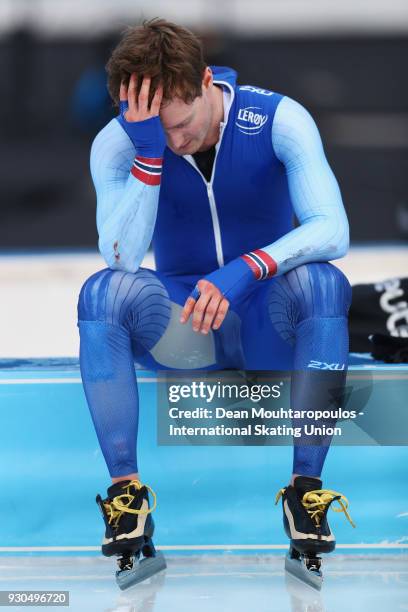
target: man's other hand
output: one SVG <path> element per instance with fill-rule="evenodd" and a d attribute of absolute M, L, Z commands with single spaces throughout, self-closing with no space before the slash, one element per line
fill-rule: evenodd
<path fill-rule="evenodd" d="M 191 296 L 187 297 L 180 319 L 180 323 L 186 323 L 192 314 L 192 326 L 194 331 L 207 334 L 211 328 L 216 331 L 221 325 L 227 313 L 229 306 L 229 302 L 214 284 L 204 279 L 197 282 L 197 288 L 199 292 L 197 299 Z"/>

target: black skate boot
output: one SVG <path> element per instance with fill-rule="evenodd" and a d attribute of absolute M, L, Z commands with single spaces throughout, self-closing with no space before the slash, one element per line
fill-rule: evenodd
<path fill-rule="evenodd" d="M 335 549 L 336 542 L 327 520 L 327 512 L 333 502 L 337 501 L 340 506 L 331 508 L 336 512 L 344 512 L 351 525 L 355 527 L 347 511 L 348 501 L 343 495 L 337 492 L 320 488 L 323 482 L 314 478 L 300 476 L 295 479 L 294 484 L 280 490 L 276 497 L 276 505 L 282 496 L 284 529 L 290 540 L 290 548 L 285 561 L 285 569 L 296 577 L 312 587 L 320 589 L 322 584 L 321 559 L 318 555 L 331 552 Z"/>
<path fill-rule="evenodd" d="M 152 540 L 154 529 L 154 523 L 150 513 L 156 508 L 156 497 L 152 489 L 136 480 L 125 480 L 114 484 L 107 489 L 107 499 L 102 499 L 100 495 L 96 496 L 96 501 L 100 508 L 105 524 L 105 535 L 102 542 L 102 553 L 106 556 L 118 555 L 118 563 L 119 569 L 116 573 L 116 578 L 118 585 L 122 590 L 144 580 L 167 567 L 163 555 L 155 550 Z M 154 501 L 153 508 L 149 507 L 148 489 L 152 494 Z"/>

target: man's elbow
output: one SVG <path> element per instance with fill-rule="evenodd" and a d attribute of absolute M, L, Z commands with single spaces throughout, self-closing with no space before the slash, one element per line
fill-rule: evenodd
<path fill-rule="evenodd" d="M 336 241 L 336 244 L 331 245 L 330 252 L 331 250 L 330 257 L 332 259 L 339 259 L 345 257 L 348 253 L 350 241 L 349 238 L 349 233 L 348 228 L 341 240 Z"/>
<path fill-rule="evenodd" d="M 99 251 L 107 265 L 110 269 L 125 272 L 136 273 L 139 268 L 141 262 L 139 262 L 121 252 L 116 241 L 113 245 L 105 246 L 99 240 Z"/>

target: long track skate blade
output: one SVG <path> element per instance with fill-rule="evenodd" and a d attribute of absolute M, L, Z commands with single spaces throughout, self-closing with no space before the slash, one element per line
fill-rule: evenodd
<path fill-rule="evenodd" d="M 136 561 L 134 567 L 129 570 L 116 571 L 116 578 L 119 589 L 124 590 L 134 585 L 143 581 L 161 571 L 166 569 L 166 562 L 162 553 L 158 552 L 157 551 L 156 556 L 142 559 L 140 562 Z"/>
<path fill-rule="evenodd" d="M 321 571 L 308 570 L 300 559 L 293 559 L 288 554 L 285 558 L 285 570 L 303 583 L 319 591 L 321 590 L 323 578 Z"/>

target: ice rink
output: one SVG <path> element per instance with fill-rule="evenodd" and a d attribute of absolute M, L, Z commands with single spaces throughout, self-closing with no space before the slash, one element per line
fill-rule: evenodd
<path fill-rule="evenodd" d="M 404 611 L 408 609 L 408 570 L 406 557 L 336 555 L 326 561 L 324 586 L 320 593 L 289 576 L 284 576 L 282 556 L 242 556 L 225 554 L 217 556 L 174 557 L 168 554 L 166 571 L 124 592 L 119 591 L 112 579 L 113 561 L 100 558 L 72 557 L 12 557 L 1 559 L 1 589 L 50 590 L 68 590 L 70 599 L 69 609 L 77 611 L 132 612 L 167 612 L 174 610 L 181 612 L 243 612 L 249 610 L 260 612 L 364 612 Z"/>

